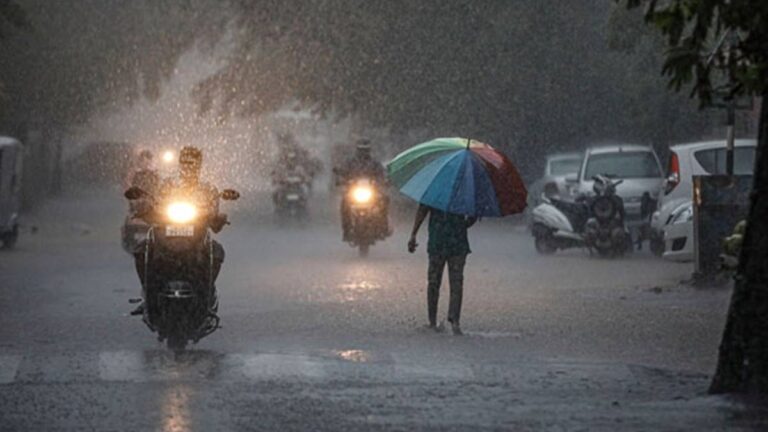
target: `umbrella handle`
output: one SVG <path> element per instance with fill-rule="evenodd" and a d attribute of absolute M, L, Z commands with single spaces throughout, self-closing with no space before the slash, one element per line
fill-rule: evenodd
<path fill-rule="evenodd" d="M 467 144 L 466 149 L 468 150 L 470 149 L 471 139 L 472 138 L 467 138 Z"/>

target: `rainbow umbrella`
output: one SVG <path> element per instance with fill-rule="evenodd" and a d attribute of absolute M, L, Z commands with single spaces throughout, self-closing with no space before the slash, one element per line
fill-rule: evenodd
<path fill-rule="evenodd" d="M 506 156 L 489 145 L 474 140 L 463 138 L 439 138 L 418 145 L 397 155 L 387 166 L 389 177 L 402 193 L 422 204 L 444 211 L 461 215 L 499 217 L 522 212 L 526 206 L 527 192 L 517 170 Z"/>

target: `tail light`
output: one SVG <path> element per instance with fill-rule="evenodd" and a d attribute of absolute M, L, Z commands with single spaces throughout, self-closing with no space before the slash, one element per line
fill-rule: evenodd
<path fill-rule="evenodd" d="M 668 176 L 665 182 L 665 195 L 671 193 L 680 182 L 680 166 L 678 154 L 673 151 L 669 160 L 668 172 Z"/>

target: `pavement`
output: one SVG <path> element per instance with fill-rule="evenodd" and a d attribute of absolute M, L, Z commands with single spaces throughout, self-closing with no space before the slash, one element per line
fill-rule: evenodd
<path fill-rule="evenodd" d="M 636 431 L 767 430 L 768 420 L 764 406 L 753 401 L 706 394 L 728 305 L 730 289 L 695 289 L 679 282 L 690 277 L 691 265 L 662 261 L 642 251 L 623 259 L 598 259 L 576 249 L 544 257 L 537 255 L 529 235 L 518 225 L 485 219 L 470 231 L 472 250 L 467 266 L 462 320 L 465 336 L 425 330 L 426 262 L 424 229 L 416 255 L 406 253 L 408 220 L 397 224 L 395 236 L 375 246 L 364 260 L 340 240 L 333 199 L 319 194 L 314 201 L 310 224 L 277 224 L 269 214 L 268 199 L 241 201 L 232 208 L 232 224 L 219 237 L 228 254 L 218 283 L 222 328 L 178 357 L 168 352 L 138 319 L 127 315 L 139 290 L 130 258 L 119 246 L 119 227 L 125 207 L 116 191 L 88 191 L 52 200 L 25 219 L 37 232 L 24 232 L 16 250 L 0 251 L 0 431 L 190 431 L 393 430 Z M 441 298 L 440 316 L 447 311 L 447 285 Z"/>

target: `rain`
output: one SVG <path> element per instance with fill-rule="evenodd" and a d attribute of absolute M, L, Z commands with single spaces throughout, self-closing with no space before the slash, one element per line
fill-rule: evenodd
<path fill-rule="evenodd" d="M 768 92 L 768 68 L 759 48 L 767 43 L 768 10 L 757 0 L 734 3 L 718 0 L 710 25 L 698 33 L 698 0 L 674 0 L 662 5 L 641 0 L 393 1 L 333 0 L 0 0 L 0 431 L 296 431 L 313 430 L 526 431 L 765 430 L 768 425 L 764 396 L 768 389 L 768 328 L 763 328 L 764 202 L 766 119 L 761 96 Z"/>

